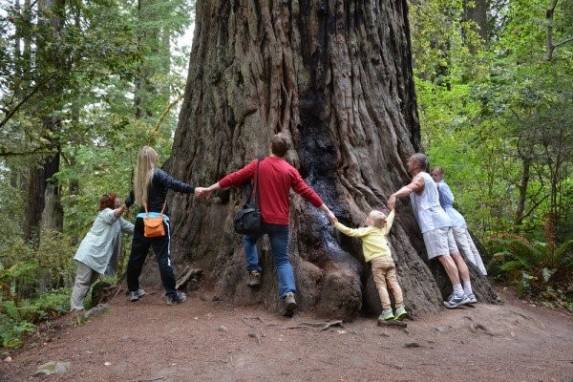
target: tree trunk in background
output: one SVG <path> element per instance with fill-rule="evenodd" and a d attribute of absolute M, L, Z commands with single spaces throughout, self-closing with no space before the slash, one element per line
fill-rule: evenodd
<path fill-rule="evenodd" d="M 63 227 L 63 209 L 60 202 L 58 181 L 53 177 L 59 170 L 60 154 L 57 140 L 61 122 L 59 116 L 53 115 L 54 110 L 59 110 L 58 106 L 63 94 L 62 90 L 61 79 L 48 83 L 42 91 L 41 99 L 50 100 L 50 106 L 44 110 L 45 115 L 41 118 L 44 138 L 49 142 L 48 146 L 55 150 L 54 154 L 45 156 L 32 166 L 29 175 L 24 230 L 25 239 L 37 243 L 39 239 L 39 232 L 41 227 L 53 230 L 62 231 Z M 38 5 L 37 63 L 42 78 L 47 78 L 65 73 L 65 61 L 60 42 L 65 19 L 65 0 L 39 0 Z M 48 40 L 52 44 L 46 44 Z M 44 223 L 41 217 L 45 218 Z"/>
<path fill-rule="evenodd" d="M 169 163 L 174 175 L 198 185 L 208 185 L 267 151 L 271 136 L 280 130 L 292 138 L 294 149 L 289 152 L 289 159 L 344 223 L 357 227 L 372 208 L 385 208 L 387 197 L 410 180 L 404 164 L 409 156 L 421 148 L 412 70 L 406 1 L 357 2 L 340 0 L 246 1 L 198 1 L 194 39 L 185 97 Z M 303 309 L 315 308 L 319 314 L 335 317 L 353 317 L 362 309 L 380 311 L 380 303 L 368 268 L 363 265 L 360 241 L 343 237 L 330 227 L 325 216 L 297 195 L 292 197 L 289 250 L 297 278 L 298 299 Z M 170 199 L 174 261 L 180 267 L 189 260 L 206 270 L 219 296 L 239 304 L 262 303 L 269 309 L 277 309 L 277 291 L 267 240 L 261 241 L 263 273 L 262 288 L 254 292 L 246 286 L 245 262 L 240 237 L 232 232 L 232 215 L 244 200 L 244 190 L 229 190 L 208 201 L 197 201 L 191 196 L 177 194 Z M 415 314 L 433 312 L 441 308 L 442 295 L 448 292 L 445 274 L 437 264 L 428 267 L 421 237 L 408 204 L 400 205 L 390 239 L 407 305 Z M 482 301 L 493 301 L 495 295 L 487 281 L 476 279 L 475 288 Z"/>
<path fill-rule="evenodd" d="M 140 49 L 147 48 L 141 52 L 143 56 L 139 65 L 138 72 L 134 82 L 135 86 L 134 97 L 135 118 L 141 119 L 154 117 L 153 104 L 168 105 L 170 90 L 168 86 L 156 86 L 157 80 L 153 81 L 154 77 L 162 78 L 166 83 L 170 68 L 171 55 L 169 42 L 171 31 L 167 28 L 161 28 L 162 9 L 165 5 L 158 1 L 152 0 L 137 0 L 137 17 L 139 30 L 137 34 Z"/>
<path fill-rule="evenodd" d="M 521 226 L 525 217 L 525 210 L 529 185 L 530 177 L 531 158 L 527 156 L 520 155 L 520 158 L 522 166 L 522 171 L 519 183 L 517 187 L 519 194 L 517 206 L 514 221 L 514 226 Z"/>
<path fill-rule="evenodd" d="M 464 19 L 469 21 L 473 21 L 476 27 L 476 31 L 484 42 L 489 42 L 489 27 L 488 18 L 489 0 L 464 0 Z"/>

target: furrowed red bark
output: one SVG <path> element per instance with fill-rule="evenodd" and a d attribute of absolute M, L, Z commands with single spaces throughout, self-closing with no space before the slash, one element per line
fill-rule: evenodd
<path fill-rule="evenodd" d="M 289 159 L 344 223 L 357 227 L 372 208 L 385 208 L 387 197 L 409 180 L 405 165 L 408 156 L 421 149 L 412 69 L 406 1 L 346 1 L 342 0 L 244 1 L 215 0 L 197 2 L 196 26 L 186 90 L 169 166 L 174 175 L 198 185 L 208 185 L 267 151 L 271 136 L 280 131 L 291 137 L 293 144 Z M 320 315 L 351 318 L 363 309 L 380 311 L 380 303 L 368 269 L 361 259 L 360 243 L 336 233 L 321 213 L 299 197 L 292 197 L 289 249 L 297 277 L 298 300 L 303 309 L 315 309 Z M 262 303 L 270 309 L 276 309 L 278 301 L 268 242 L 261 242 L 264 273 L 260 291 L 251 291 L 245 284 L 246 272 L 241 240 L 232 230 L 232 215 L 244 200 L 245 190 L 222 191 L 210 201 L 198 201 L 190 196 L 176 194 L 170 198 L 174 262 L 180 266 L 190 261 L 203 268 L 220 296 L 239 304 Z M 390 239 L 407 305 L 416 315 L 438 310 L 447 287 L 441 268 L 427 265 L 421 237 L 408 205 L 402 202 Z M 486 280 L 477 280 L 476 289 L 484 300 L 494 296 Z"/>

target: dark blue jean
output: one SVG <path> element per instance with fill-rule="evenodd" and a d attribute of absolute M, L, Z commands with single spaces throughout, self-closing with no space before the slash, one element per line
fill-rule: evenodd
<path fill-rule="evenodd" d="M 296 292 L 294 275 L 292 266 L 289 259 L 288 250 L 289 229 L 287 225 L 268 224 L 264 223 L 262 229 L 262 233 L 255 236 L 245 235 L 243 241 L 248 271 L 255 271 L 262 272 L 262 269 L 259 263 L 259 257 L 256 245 L 259 238 L 265 234 L 269 235 L 271 246 L 272 257 L 278 280 L 279 292 L 279 296 L 282 297 L 289 292 Z"/>

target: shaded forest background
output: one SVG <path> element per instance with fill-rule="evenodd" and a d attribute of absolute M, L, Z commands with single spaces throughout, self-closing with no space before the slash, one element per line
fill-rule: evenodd
<path fill-rule="evenodd" d="M 19 346 L 23 332 L 34 330 L 34 323 L 66 311 L 74 269 L 71 259 L 78 244 L 95 217 L 99 197 L 106 192 L 128 193 L 136 153 L 143 144 L 152 144 L 165 160 L 170 154 L 190 51 L 180 49 L 180 38 L 193 24 L 194 0 L 93 0 L 8 0 L 0 5 L 0 222 L 0 336 L 1 346 Z M 432 164 L 442 166 L 456 197 L 457 207 L 464 214 L 473 233 L 481 239 L 489 251 L 484 255 L 492 278 L 516 287 L 521 295 L 573 311 L 573 185 L 571 153 L 573 146 L 573 0 L 413 0 L 409 1 L 415 80 L 423 144 Z"/>

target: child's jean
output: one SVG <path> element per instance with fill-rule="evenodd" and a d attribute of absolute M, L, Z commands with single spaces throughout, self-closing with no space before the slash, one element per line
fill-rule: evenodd
<path fill-rule="evenodd" d="M 391 308 L 391 302 L 387 287 L 391 289 L 394 299 L 396 309 L 397 308 L 403 305 L 403 300 L 402 291 L 397 280 L 395 264 L 391 256 L 380 256 L 371 260 L 371 268 L 373 277 L 380 297 L 383 309 L 386 310 Z"/>

